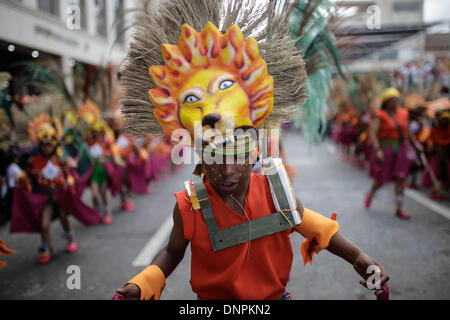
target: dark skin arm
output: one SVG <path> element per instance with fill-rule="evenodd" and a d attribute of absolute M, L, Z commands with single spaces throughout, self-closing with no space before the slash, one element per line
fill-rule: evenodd
<path fill-rule="evenodd" d="M 389 277 L 383 266 L 371 258 L 354 245 L 338 232 L 337 232 L 331 240 L 327 250 L 332 253 L 340 257 L 348 262 L 352 265 L 355 270 L 364 280 L 360 280 L 360 284 L 366 288 L 369 288 L 366 280 L 374 273 L 367 273 L 369 266 L 377 266 L 380 271 L 380 283 L 379 288 L 380 289 L 376 288 L 375 295 L 379 296 L 385 292 L 380 288 L 384 285 L 389 281 Z"/>
<path fill-rule="evenodd" d="M 371 274 L 366 273 L 367 269 L 370 265 L 377 265 L 381 271 L 381 287 L 389 280 L 389 278 L 383 267 L 365 254 L 337 231 L 331 240 L 327 250 L 352 264 L 357 273 L 365 280 L 360 280 L 360 284 L 367 288 L 366 281 Z M 170 237 L 168 245 L 159 252 L 153 260 L 151 265 L 157 265 L 163 272 L 166 278 L 172 273 L 184 257 L 185 251 L 189 243 L 184 237 L 184 232 L 181 217 L 179 210 L 178 205 L 175 205 L 173 212 L 174 225 Z M 140 291 L 139 287 L 133 284 L 129 284 L 115 291 L 127 300 L 136 300 L 140 298 Z M 302 218 L 304 208 L 300 200 L 296 198 L 298 210 Z M 376 290 L 375 295 L 383 294 L 383 290 Z"/>
<path fill-rule="evenodd" d="M 376 265 L 380 271 L 380 288 L 388 282 L 389 276 L 382 265 L 372 259 L 338 232 L 331 239 L 327 250 L 333 254 L 343 259 L 352 265 L 355 270 L 364 280 L 360 280 L 360 284 L 366 288 L 368 288 L 366 280 L 373 274 L 371 273 L 367 273 L 368 266 Z M 303 219 L 303 214 L 304 208 L 300 200 L 296 197 L 298 211 Z M 376 290 L 375 295 L 380 295 L 385 292 L 382 290 Z"/>
<path fill-rule="evenodd" d="M 171 232 L 168 245 L 157 254 L 151 263 L 151 265 L 155 265 L 159 267 L 164 274 L 166 278 L 172 273 L 184 257 L 185 251 L 190 241 L 184 239 L 184 232 L 180 212 L 177 204 L 176 204 L 173 211 L 173 217 L 174 225 Z M 141 294 L 139 287 L 134 284 L 128 284 L 115 292 L 121 295 L 127 300 L 135 300 L 139 299 Z"/>

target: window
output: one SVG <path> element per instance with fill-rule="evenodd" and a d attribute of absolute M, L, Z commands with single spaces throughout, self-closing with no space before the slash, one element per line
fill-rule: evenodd
<path fill-rule="evenodd" d="M 394 2 L 394 11 L 400 12 L 403 11 L 420 11 L 422 8 L 421 2 L 419 1 L 409 1 L 407 2 Z"/>
<path fill-rule="evenodd" d="M 106 37 L 107 33 L 106 11 L 106 1 L 104 0 L 95 0 L 95 14 L 97 26 L 97 34 Z"/>
<path fill-rule="evenodd" d="M 39 9 L 56 16 L 59 16 L 59 0 L 38 0 L 38 7 Z"/>
<path fill-rule="evenodd" d="M 389 52 L 385 52 L 381 54 L 380 53 L 379 60 L 397 60 L 398 58 L 398 51 L 394 49 L 392 50 L 387 51 Z"/>
<path fill-rule="evenodd" d="M 115 20 L 116 26 L 116 32 L 117 40 L 120 44 L 124 44 L 125 42 L 125 36 L 124 31 L 125 27 L 124 20 L 124 0 L 115 0 L 115 16 L 116 22 Z"/>

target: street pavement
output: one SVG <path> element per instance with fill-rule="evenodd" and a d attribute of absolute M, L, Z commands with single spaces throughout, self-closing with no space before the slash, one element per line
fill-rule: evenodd
<path fill-rule="evenodd" d="M 385 267 L 390 277 L 391 299 L 450 299 L 450 220 L 411 198 L 405 197 L 405 210 L 413 217 L 408 221 L 400 220 L 394 216 L 393 185 L 384 186 L 375 197 L 370 210 L 365 210 L 363 206 L 364 195 L 369 190 L 371 182 L 365 170 L 358 169 L 340 158 L 334 146 L 328 142 L 310 147 L 298 133 L 289 133 L 282 141 L 289 164 L 296 167 L 298 175 L 293 182 L 294 191 L 304 206 L 329 217 L 336 212 L 341 233 L 366 253 Z M 73 254 L 66 253 L 61 225 L 57 222 L 52 223 L 52 240 L 56 255 L 49 265 L 39 265 L 37 251 L 40 241 L 39 235 L 17 234 L 8 234 L 9 225 L 0 226 L 0 237 L 4 239 L 9 247 L 18 251 L 14 255 L 0 258 L 9 264 L 0 271 L 0 299 L 111 299 L 116 289 L 145 267 L 132 264 L 171 214 L 175 200 L 173 193 L 183 188 L 183 181 L 189 179 L 194 166 L 186 164 L 180 172 L 160 181 L 159 187 L 153 186 L 153 193 L 135 198 L 135 212 L 120 212 L 118 198 L 111 203 L 114 209 L 113 225 L 100 225 L 87 228 L 71 219 L 81 249 Z M 325 250 L 314 256 L 313 264 L 304 266 L 299 248 L 304 239 L 299 234 L 292 234 L 291 241 L 295 257 L 287 290 L 296 299 L 302 300 L 331 299 L 373 300 L 376 296 L 359 284 L 359 277 L 348 263 Z M 190 248 L 188 247 L 184 259 L 168 280 L 161 299 L 197 299 L 190 286 Z M 81 287 L 69 289 L 71 281 L 70 266 L 79 266 Z M 167 236 L 156 244 L 156 251 L 165 244 Z M 86 192 L 83 198 L 89 205 L 91 196 Z M 450 212 L 449 202 L 439 205 Z"/>

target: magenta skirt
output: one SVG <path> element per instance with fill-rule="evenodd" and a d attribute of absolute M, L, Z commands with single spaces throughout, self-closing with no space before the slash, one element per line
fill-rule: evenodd
<path fill-rule="evenodd" d="M 107 172 L 108 176 L 108 186 L 110 190 L 112 196 L 115 197 L 120 191 L 123 182 L 123 178 L 125 174 L 127 168 L 125 164 L 118 166 L 117 167 L 113 161 L 109 161 L 103 164 Z"/>
<path fill-rule="evenodd" d="M 340 143 L 341 142 L 340 140 L 341 132 L 340 134 L 341 129 L 339 125 L 338 124 L 334 124 L 332 127 L 332 138 L 336 143 Z"/>
<path fill-rule="evenodd" d="M 146 194 L 148 191 L 148 184 L 149 180 L 147 178 L 147 160 L 143 161 L 138 157 L 131 155 L 127 160 L 128 175 L 130 183 L 131 190 L 136 194 Z"/>
<path fill-rule="evenodd" d="M 39 233 L 41 230 L 41 219 L 42 213 L 50 198 L 50 196 L 46 194 L 32 193 L 15 187 L 13 195 L 12 214 L 10 229 L 10 233 Z M 100 214 L 96 211 L 83 203 L 77 194 L 73 194 L 70 189 L 59 189 L 54 195 L 53 200 L 64 210 L 75 218 L 85 226 L 95 225 L 100 222 Z"/>
<path fill-rule="evenodd" d="M 372 178 L 378 183 L 382 184 L 386 183 L 391 182 L 397 179 L 405 179 L 408 175 L 411 161 L 408 159 L 407 150 L 407 144 L 405 143 L 400 144 L 397 154 L 394 151 L 392 145 L 388 145 L 387 147 L 383 149 L 384 157 L 384 161 L 380 162 L 376 157 L 376 152 L 374 148 L 372 148 L 370 158 L 369 170 L 368 175 Z"/>
<path fill-rule="evenodd" d="M 344 146 L 348 146 L 357 141 L 360 130 L 357 128 L 348 125 L 342 127 L 340 140 L 341 142 Z"/>

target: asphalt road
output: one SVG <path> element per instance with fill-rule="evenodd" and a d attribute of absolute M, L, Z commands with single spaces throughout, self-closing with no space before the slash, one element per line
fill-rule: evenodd
<path fill-rule="evenodd" d="M 376 196 L 370 210 L 363 209 L 363 199 L 370 186 L 371 181 L 364 170 L 359 170 L 340 158 L 329 144 L 311 147 L 311 152 L 301 136 L 297 134 L 289 134 L 283 141 L 289 163 L 297 168 L 298 176 L 293 182 L 294 191 L 305 206 L 329 217 L 336 211 L 340 228 L 340 232 L 370 256 L 382 264 L 390 274 L 391 299 L 450 299 L 450 220 L 413 199 L 405 197 L 405 209 L 413 218 L 409 221 L 398 220 L 394 215 L 393 186 L 385 186 Z M 0 227 L 0 237 L 4 239 L 9 247 L 18 251 L 13 256 L 0 258 L 8 263 L 7 267 L 0 270 L 0 299 L 110 299 L 117 288 L 144 268 L 133 266 L 133 263 L 171 213 L 175 200 L 173 193 L 183 188 L 183 181 L 190 177 L 193 167 L 185 166 L 181 172 L 161 181 L 152 194 L 135 197 L 135 211 L 131 213 L 114 210 L 113 224 L 109 226 L 102 225 L 85 228 L 76 221 L 71 219 L 81 249 L 75 254 L 65 253 L 65 241 L 62 237 L 62 229 L 58 221 L 52 224 L 53 245 L 56 252 L 54 259 L 50 264 L 42 266 L 37 263 L 40 239 L 38 235 L 8 234 L 8 225 Z M 292 241 L 295 257 L 287 290 L 297 299 L 375 299 L 373 294 L 358 284 L 359 277 L 348 263 L 326 251 L 314 256 L 313 265 L 304 266 L 300 255 L 301 236 L 293 233 Z M 161 299 L 197 299 L 190 287 L 190 249 L 188 248 L 185 258 L 168 280 Z M 71 276 L 67 271 L 70 266 L 79 266 L 81 288 L 68 289 L 67 283 Z M 83 197 L 90 204 L 88 191 Z M 113 202 L 113 208 L 118 208 L 118 199 Z M 449 203 L 443 203 L 445 209 L 450 208 Z"/>

